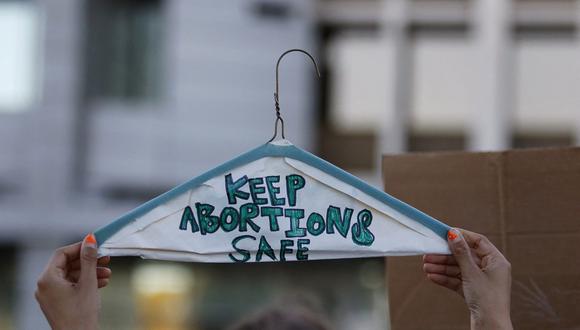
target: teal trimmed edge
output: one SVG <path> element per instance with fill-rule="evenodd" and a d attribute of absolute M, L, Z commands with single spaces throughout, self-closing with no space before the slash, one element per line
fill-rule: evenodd
<path fill-rule="evenodd" d="M 132 210 L 111 223 L 97 230 L 94 234 L 99 246 L 126 225 L 158 206 L 187 191 L 195 188 L 212 178 L 225 174 L 233 169 L 264 157 L 286 157 L 294 159 L 316 168 L 356 188 L 381 202 L 385 203 L 397 211 L 420 223 L 434 232 L 445 240 L 450 227 L 423 212 L 368 184 L 349 173 L 326 161 L 293 145 L 278 145 L 267 143 L 218 166 L 168 191 Z"/>

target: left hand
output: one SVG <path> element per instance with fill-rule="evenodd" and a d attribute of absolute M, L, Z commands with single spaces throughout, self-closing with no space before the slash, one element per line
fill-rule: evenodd
<path fill-rule="evenodd" d="M 97 259 L 97 249 L 95 237 L 90 233 L 81 244 L 81 242 L 60 248 L 55 252 L 38 281 L 35 296 L 52 329 L 74 329 L 93 330 L 98 328 L 98 314 L 100 306 L 100 297 L 98 289 L 104 287 L 108 284 L 112 272 L 107 266 L 110 260 L 109 256 Z"/>
<path fill-rule="evenodd" d="M 448 231 L 448 244 L 453 255 L 425 255 L 423 268 L 429 280 L 436 284 L 456 292 L 465 300 L 471 315 L 471 329 L 512 329 L 510 313 L 511 279 L 511 266 L 509 262 L 493 244 L 485 236 L 462 229 L 454 228 Z"/>

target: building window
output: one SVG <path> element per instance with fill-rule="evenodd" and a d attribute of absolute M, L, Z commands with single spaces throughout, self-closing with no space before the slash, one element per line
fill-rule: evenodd
<path fill-rule="evenodd" d="M 161 72 L 163 40 L 162 5 L 160 0 L 94 0 L 89 2 L 88 11 L 87 64 L 87 97 L 91 100 L 98 99 L 134 101 L 156 100 L 160 95 L 161 89 Z"/>
<path fill-rule="evenodd" d="M 37 28 L 38 18 L 34 2 L 19 0 L 0 1 L 0 44 L 2 49 L 0 59 L 0 112 L 19 112 L 29 108 L 34 104 L 36 93 L 36 78 Z"/>
<path fill-rule="evenodd" d="M 540 28 L 520 27 L 515 34 L 516 40 L 514 49 L 515 63 L 515 105 L 513 122 L 516 132 L 522 132 L 526 133 L 516 138 L 514 142 L 521 145 L 537 144 L 544 145 L 540 140 L 553 141 L 548 143 L 560 145 L 569 133 L 574 131 L 578 116 L 578 110 L 580 106 L 580 95 L 576 87 L 580 84 L 580 63 L 578 55 L 580 49 L 576 37 L 577 31 L 572 27 L 546 27 Z M 564 138 L 559 142 L 558 136 Z M 530 137 L 531 133 L 537 137 Z"/>
<path fill-rule="evenodd" d="M 427 152 L 450 151 L 460 151 L 466 149 L 466 139 L 464 133 L 450 131 L 448 132 L 434 132 L 430 133 L 422 132 L 411 132 L 407 137 L 407 149 L 411 152 Z"/>
<path fill-rule="evenodd" d="M 444 140 L 449 140 L 441 134 L 431 134 L 431 132 L 460 132 L 464 131 L 470 117 L 477 109 L 473 106 L 477 103 L 477 72 L 473 69 L 478 66 L 475 60 L 475 49 L 469 38 L 470 34 L 465 26 L 452 27 L 415 27 L 412 31 L 412 62 L 410 71 L 411 81 L 409 117 L 410 115 L 410 128 L 413 133 L 428 133 L 422 135 L 442 136 Z M 424 145 L 421 138 L 413 138 L 411 143 L 416 142 L 420 145 Z M 453 141 L 452 146 L 458 145 Z"/>
<path fill-rule="evenodd" d="M 557 133 L 535 132 L 518 132 L 512 135 L 512 144 L 513 148 L 537 148 L 560 147 L 564 147 L 573 146 L 574 144 L 573 136 L 564 132 Z"/>

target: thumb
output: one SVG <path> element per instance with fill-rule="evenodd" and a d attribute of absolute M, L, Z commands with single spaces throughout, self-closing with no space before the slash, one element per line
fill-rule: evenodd
<path fill-rule="evenodd" d="M 97 277 L 96 273 L 97 263 L 97 243 L 94 234 L 88 234 L 83 241 L 81 249 L 81 267 L 79 281 L 80 287 L 91 288 L 97 289 L 98 285 Z"/>
<path fill-rule="evenodd" d="M 453 228 L 448 231 L 448 242 L 450 249 L 456 260 L 464 277 L 474 273 L 478 270 L 478 266 L 475 263 L 471 255 L 470 247 L 468 245 L 460 231 L 454 228 Z"/>

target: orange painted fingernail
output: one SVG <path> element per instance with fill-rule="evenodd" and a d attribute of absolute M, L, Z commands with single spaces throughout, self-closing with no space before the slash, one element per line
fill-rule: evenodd
<path fill-rule="evenodd" d="M 87 235 L 84 240 L 86 244 L 96 245 L 97 243 L 96 239 L 94 235 L 94 234 L 91 233 Z"/>
<path fill-rule="evenodd" d="M 451 229 L 450 229 L 447 234 L 448 240 L 452 241 L 456 239 L 459 236 Z"/>

